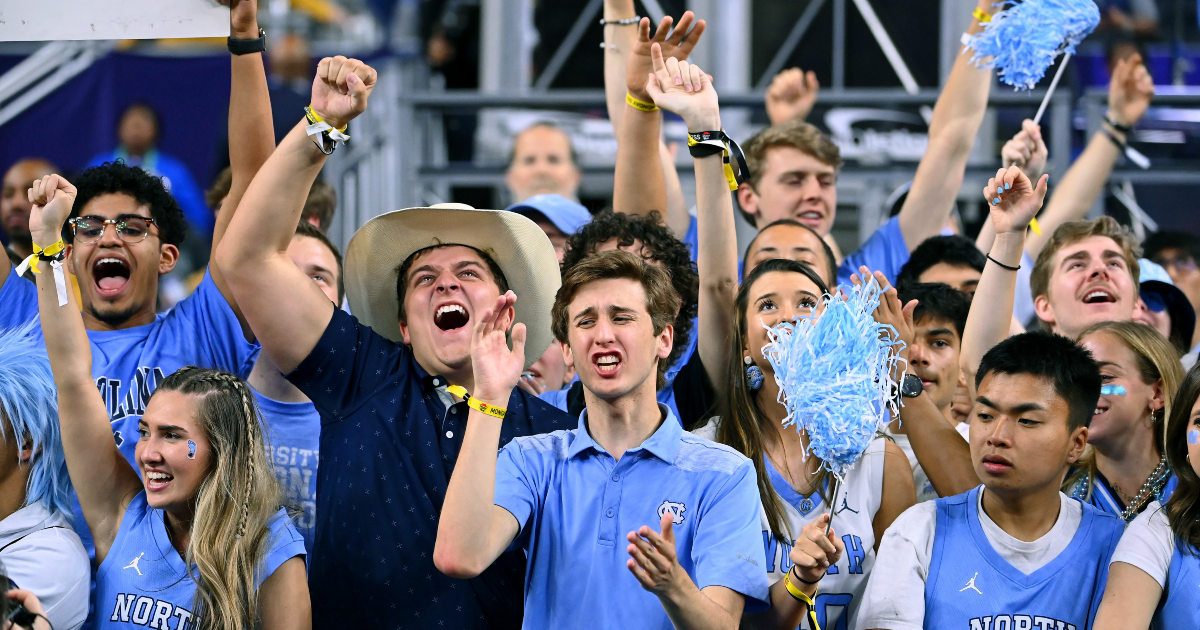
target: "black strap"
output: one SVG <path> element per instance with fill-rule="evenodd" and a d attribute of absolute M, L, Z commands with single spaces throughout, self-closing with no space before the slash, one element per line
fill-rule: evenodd
<path fill-rule="evenodd" d="M 259 31 L 259 37 L 252 39 L 239 39 L 231 36 L 227 38 L 227 45 L 229 52 L 235 55 L 240 55 L 264 52 L 266 48 L 265 32 L 260 26 Z"/>

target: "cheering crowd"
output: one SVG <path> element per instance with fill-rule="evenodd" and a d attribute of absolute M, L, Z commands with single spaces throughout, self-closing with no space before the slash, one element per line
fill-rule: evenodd
<path fill-rule="evenodd" d="M 1200 371 L 1196 363 L 1200 236 L 1159 232 L 1142 243 L 1110 217 L 1084 221 L 1154 90 L 1136 53 L 1114 65 L 1104 125 L 1050 191 L 1041 129 L 1030 120 L 1002 149 L 1003 164 L 983 192 L 991 218 L 975 242 L 955 232 L 952 211 L 988 100 L 993 74 L 958 56 L 934 108 L 927 150 L 895 215 L 855 251 L 843 257 L 829 236 L 837 209 L 838 147 L 805 119 L 819 89 L 812 74 L 785 70 L 767 92 L 771 125 L 739 146 L 724 134 L 713 78 L 687 59 L 706 27 L 689 12 L 653 26 L 626 0 L 604 0 L 606 95 L 619 144 L 612 209 L 593 216 L 573 199 L 580 177 L 568 136 L 551 125 L 537 124 L 517 137 L 507 179 L 519 202 L 504 212 L 452 204 L 384 212 L 357 230 L 343 257 L 308 209 L 325 159 L 349 137 L 377 82 L 375 69 L 341 56 L 320 60 L 308 106 L 276 147 L 254 1 L 232 1 L 229 168 L 207 196 L 213 207 L 211 261 L 189 297 L 158 314 L 159 278 L 177 265 L 190 221 L 160 178 L 119 159 L 67 178 L 35 153 L 5 173 L 1 209 L 12 244 L 0 265 L 0 555 L 17 627 L 201 629 L 394 628 L 675 628 L 1060 630 L 1197 627 L 1200 617 Z M 823 315 L 823 296 L 845 295 L 870 282 L 884 291 L 873 318 L 894 329 L 907 373 L 889 395 L 899 410 L 838 480 L 788 420 L 787 392 L 763 350 L 774 325 Z M 664 109 L 687 123 L 697 186 L 690 213 L 661 130 Z M 758 231 L 744 253 L 736 246 L 734 206 Z M 981 0 L 966 33 L 976 33 L 996 6 Z"/>

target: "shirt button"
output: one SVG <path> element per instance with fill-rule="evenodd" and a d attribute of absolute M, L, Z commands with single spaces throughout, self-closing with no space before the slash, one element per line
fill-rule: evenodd
<path fill-rule="evenodd" d="M 609 508 L 606 513 L 606 515 L 610 518 L 614 516 L 614 510 L 611 508 Z"/>
<path fill-rule="evenodd" d="M 450 409 L 450 413 L 452 414 L 456 414 L 457 412 L 457 408 L 453 407 Z"/>
<path fill-rule="evenodd" d="M 432 384 L 436 387 L 440 386 L 441 384 L 440 380 L 436 378 L 432 380 Z"/>
<path fill-rule="evenodd" d="M 620 477 L 619 474 L 614 474 L 612 477 L 612 481 L 615 482 L 619 482 Z"/>
<path fill-rule="evenodd" d="M 453 431 L 446 431 L 445 435 L 447 439 L 448 438 L 452 438 L 455 436 L 454 435 Z"/>

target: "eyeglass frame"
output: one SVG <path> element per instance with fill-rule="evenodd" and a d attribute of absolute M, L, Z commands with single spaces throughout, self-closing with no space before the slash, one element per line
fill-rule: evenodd
<path fill-rule="evenodd" d="M 102 221 L 102 232 L 94 241 L 79 241 L 85 244 L 89 244 L 97 242 L 103 238 L 109 225 L 113 225 L 119 240 L 131 244 L 141 243 L 150 235 L 150 229 L 146 230 L 141 239 L 134 241 L 129 241 L 121 236 L 120 227 L 130 218 L 136 218 L 146 222 L 150 226 L 160 229 L 157 223 L 153 218 L 131 213 L 119 214 L 116 219 L 107 219 L 98 215 L 88 215 L 71 218 L 68 222 L 71 226 L 73 240 L 79 240 L 77 222 L 85 219 Z"/>

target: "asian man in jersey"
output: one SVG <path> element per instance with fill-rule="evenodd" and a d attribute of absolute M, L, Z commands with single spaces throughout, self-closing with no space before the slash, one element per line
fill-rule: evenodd
<path fill-rule="evenodd" d="M 1101 385 L 1100 371 L 1089 353 L 1065 337 L 1038 331 L 1016 335 L 995 346 L 983 358 L 977 377 L 977 396 L 970 423 L 971 462 L 983 485 L 964 494 L 918 504 L 901 515 L 885 534 L 860 612 L 860 627 L 873 629 L 958 628 L 1082 630 L 1091 626 L 1106 582 L 1108 562 L 1123 531 L 1123 523 L 1059 492 L 1069 466 L 1082 455 Z"/>

